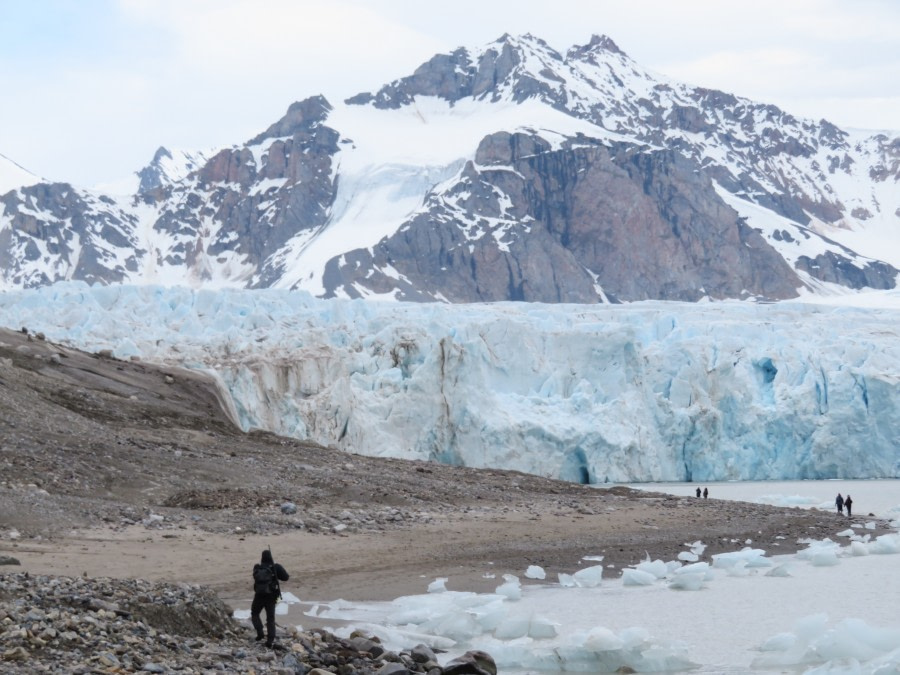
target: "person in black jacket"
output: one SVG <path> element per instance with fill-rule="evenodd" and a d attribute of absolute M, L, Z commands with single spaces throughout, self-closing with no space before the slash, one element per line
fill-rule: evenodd
<path fill-rule="evenodd" d="M 275 610 L 277 602 L 281 594 L 279 581 L 289 581 L 289 575 L 283 566 L 274 562 L 271 551 L 267 549 L 262 551 L 261 561 L 253 567 L 254 589 L 254 596 L 251 606 L 251 622 L 256 631 L 256 640 L 259 641 L 266 637 L 266 647 L 273 648 L 275 635 Z M 268 587 L 258 582 L 258 570 L 265 567 L 272 571 L 273 581 Z M 264 636 L 260 613 L 265 608 L 266 618 L 266 631 Z"/>

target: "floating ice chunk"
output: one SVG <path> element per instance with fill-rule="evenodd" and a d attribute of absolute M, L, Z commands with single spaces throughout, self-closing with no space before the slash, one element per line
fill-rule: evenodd
<path fill-rule="evenodd" d="M 608 628 L 602 627 L 595 627 L 589 631 L 587 637 L 584 642 L 584 646 L 593 651 L 597 652 L 614 651 L 621 650 L 625 644 L 623 639 Z"/>
<path fill-rule="evenodd" d="M 603 560 L 605 556 L 601 555 L 590 555 L 586 556 L 582 556 L 581 560 L 595 562 L 599 562 Z"/>
<path fill-rule="evenodd" d="M 869 530 L 873 530 L 877 529 L 877 524 L 873 521 L 869 521 L 865 523 L 864 527 Z"/>
<path fill-rule="evenodd" d="M 483 634 L 483 630 L 472 613 L 456 611 L 445 614 L 421 625 L 420 629 L 433 634 L 446 637 L 456 641 L 464 641 Z"/>
<path fill-rule="evenodd" d="M 683 551 L 678 554 L 677 558 L 682 561 L 689 562 L 695 562 L 699 560 L 699 556 L 691 551 Z"/>
<path fill-rule="evenodd" d="M 688 574 L 684 575 L 680 575 L 672 579 L 669 583 L 669 588 L 676 590 L 700 590 L 703 584 L 705 575 L 697 574 Z"/>
<path fill-rule="evenodd" d="M 513 640 L 491 643 L 488 648 L 497 663 L 499 672 L 517 671 L 540 672 L 588 672 L 592 673 L 613 672 L 680 672 L 697 667 L 687 657 L 687 646 L 680 642 L 667 642 L 655 640 L 645 628 L 629 628 L 618 634 L 604 627 L 597 627 L 587 631 L 580 631 L 564 636 L 558 645 L 545 647 L 533 642 L 538 637 L 534 634 Z M 530 633 L 536 632 L 536 618 L 529 629 Z"/>
<path fill-rule="evenodd" d="M 710 573 L 710 565 L 706 562 L 697 562 L 687 565 L 681 566 L 673 571 L 673 575 L 687 575 L 701 573 L 707 578 L 711 578 Z"/>
<path fill-rule="evenodd" d="M 784 564 L 780 565 L 776 565 L 766 573 L 766 577 L 789 577 L 793 575 L 791 575 L 789 566 Z"/>
<path fill-rule="evenodd" d="M 844 619 L 832 628 L 827 627 L 827 617 L 823 614 L 807 617 L 797 622 L 794 634 L 780 634 L 766 640 L 760 649 L 765 654 L 753 660 L 752 667 L 769 669 L 776 667 L 803 666 L 805 674 L 836 675 L 846 673 L 881 673 L 896 672 L 896 666 L 900 661 L 900 629 L 883 629 L 871 627 L 861 620 L 853 618 Z"/>
<path fill-rule="evenodd" d="M 870 550 L 868 545 L 860 541 L 853 541 L 850 545 L 850 551 L 851 555 L 856 556 L 866 556 L 870 554 Z"/>
<path fill-rule="evenodd" d="M 893 554 L 900 553 L 900 535 L 896 534 L 888 534 L 877 537 L 875 541 L 870 544 L 869 545 L 871 553 L 882 554 Z"/>
<path fill-rule="evenodd" d="M 795 556 L 799 559 L 808 561 L 814 566 L 831 566 L 839 564 L 838 556 L 841 552 L 840 545 L 827 538 L 823 540 L 801 540 L 809 545 L 808 547 L 798 552 Z"/>
<path fill-rule="evenodd" d="M 559 582 L 561 586 L 565 588 L 569 588 L 576 587 L 577 583 L 572 575 L 564 573 L 558 573 Z"/>
<path fill-rule="evenodd" d="M 282 592 L 281 598 L 282 602 L 289 604 L 296 604 L 300 603 L 300 599 L 295 595 L 288 591 L 284 591 L 286 592 Z"/>
<path fill-rule="evenodd" d="M 710 570 L 708 562 L 697 562 L 680 568 L 674 572 L 672 578 L 669 583 L 669 588 L 676 590 L 700 590 Z"/>
<path fill-rule="evenodd" d="M 851 537 L 855 536 L 855 534 L 851 527 L 838 533 L 834 536 Z"/>
<path fill-rule="evenodd" d="M 665 574 L 669 575 L 673 573 L 682 567 L 682 563 L 678 561 L 669 561 L 665 563 L 667 572 Z"/>
<path fill-rule="evenodd" d="M 748 558 L 746 561 L 747 567 L 752 568 L 768 568 L 774 565 L 773 561 L 761 555 L 756 557 Z"/>
<path fill-rule="evenodd" d="M 519 579 L 515 575 L 505 574 L 503 575 L 504 583 L 499 586 L 495 589 L 496 593 L 505 597 L 510 600 L 520 600 L 522 595 Z"/>
<path fill-rule="evenodd" d="M 767 639 L 758 649 L 763 652 L 776 651 L 786 651 L 796 645 L 797 641 L 797 636 L 791 633 L 781 633 Z"/>
<path fill-rule="evenodd" d="M 596 565 L 579 570 L 572 575 L 577 586 L 581 587 L 590 588 L 595 587 L 600 585 L 602 579 L 603 565 Z"/>
<path fill-rule="evenodd" d="M 557 636 L 557 624 L 544 617 L 536 615 L 532 615 L 528 631 L 528 636 L 534 639 L 549 639 Z"/>
<path fill-rule="evenodd" d="M 557 636 L 556 624 L 545 618 L 533 614 L 529 616 L 509 616 L 498 625 L 494 632 L 494 638 L 505 640 L 512 640 L 524 637 L 529 637 L 535 639 L 549 639 Z"/>
<path fill-rule="evenodd" d="M 251 613 L 249 609 L 244 610 L 242 609 L 236 609 L 233 613 L 233 618 L 237 620 L 245 620 L 250 618 Z"/>
<path fill-rule="evenodd" d="M 640 569 L 625 569 L 622 574 L 623 586 L 647 586 L 651 585 L 657 581 L 658 577 L 655 575 Z"/>
<path fill-rule="evenodd" d="M 493 595 L 464 592 L 445 591 L 440 593 L 423 594 L 397 598 L 390 603 L 390 619 L 396 625 L 409 624 L 423 625 L 440 615 L 456 612 L 472 612 L 474 608 L 480 607 L 491 602 L 497 598 Z"/>
<path fill-rule="evenodd" d="M 501 621 L 494 631 L 494 637 L 501 640 L 511 640 L 524 637 L 528 634 L 529 625 L 530 621 L 528 617 L 516 615 L 508 616 Z"/>
<path fill-rule="evenodd" d="M 749 547 L 745 547 L 739 551 L 729 552 L 712 555 L 713 567 L 720 569 L 727 569 L 733 567 L 739 563 L 743 563 L 746 567 L 768 567 L 772 565 L 772 562 L 764 557 L 766 552 L 761 549 L 754 549 Z"/>
<path fill-rule="evenodd" d="M 276 615 L 281 616 L 287 615 L 289 611 L 288 603 L 284 602 L 277 602 L 275 610 Z"/>
<path fill-rule="evenodd" d="M 542 580 L 546 578 L 546 574 L 545 570 L 541 567 L 536 565 L 530 565 L 527 569 L 525 573 L 526 578 Z"/>
<path fill-rule="evenodd" d="M 702 541 L 698 540 L 697 541 L 690 543 L 684 545 L 689 547 L 692 553 L 696 554 L 698 556 L 702 555 L 707 547 Z"/>
<path fill-rule="evenodd" d="M 637 564 L 634 569 L 642 572 L 651 574 L 657 578 L 660 579 L 664 578 L 670 571 L 669 567 L 661 560 L 650 561 L 648 556 L 647 560 Z"/>
<path fill-rule="evenodd" d="M 728 576 L 739 577 L 744 577 L 749 576 L 751 571 L 748 567 L 746 560 L 739 560 L 736 564 L 728 568 L 726 572 Z"/>
<path fill-rule="evenodd" d="M 509 614 L 508 608 L 505 604 L 506 600 L 501 596 L 495 596 L 497 599 L 478 607 L 471 607 L 466 610 L 472 613 L 478 623 L 485 632 L 490 632 L 496 629 Z"/>
<path fill-rule="evenodd" d="M 809 562 L 814 566 L 821 567 L 839 565 L 838 555 L 833 551 L 824 549 L 815 552 L 809 559 Z"/>
<path fill-rule="evenodd" d="M 448 579 L 443 577 L 441 578 L 437 578 L 428 585 L 427 590 L 428 593 L 442 593 L 447 591 L 447 590 L 445 585 Z"/>

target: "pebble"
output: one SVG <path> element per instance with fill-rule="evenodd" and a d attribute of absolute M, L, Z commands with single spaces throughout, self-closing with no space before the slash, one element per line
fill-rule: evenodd
<path fill-rule="evenodd" d="M 254 641 L 252 629 L 232 618 L 233 612 L 208 586 L 155 583 L 144 580 L 30 575 L 26 572 L 0 574 L 0 673 L 181 673 L 195 675 L 217 672 L 283 674 L 399 675 L 403 673 L 444 674 L 431 649 L 421 644 L 399 653 L 385 651 L 376 637 L 358 631 L 345 640 L 324 630 L 280 632 L 274 651 Z M 497 674 L 491 656 L 482 653 L 453 663 L 452 672 Z"/>

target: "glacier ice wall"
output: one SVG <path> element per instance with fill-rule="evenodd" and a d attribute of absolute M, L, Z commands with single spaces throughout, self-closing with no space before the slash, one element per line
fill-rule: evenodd
<path fill-rule="evenodd" d="M 651 302 L 620 306 L 505 304 L 477 305 L 421 305 L 314 299 L 305 293 L 282 291 L 215 291 L 152 287 L 92 287 L 76 283 L 0 294 L 0 324 L 16 329 L 22 326 L 84 349 L 202 369 L 216 374 L 231 394 L 243 429 L 261 428 L 362 454 L 421 459 L 479 467 L 499 467 L 582 482 L 899 477 L 900 471 L 900 309 L 870 309 L 785 303 L 768 305 L 741 303 L 691 304 Z"/>

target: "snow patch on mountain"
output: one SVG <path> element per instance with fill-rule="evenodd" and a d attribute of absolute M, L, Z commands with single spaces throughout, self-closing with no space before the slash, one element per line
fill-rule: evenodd
<path fill-rule="evenodd" d="M 500 105 L 474 100 L 451 103 L 440 98 L 416 96 L 411 104 L 399 110 L 381 110 L 374 107 L 336 104 L 328 116 L 328 125 L 340 130 L 345 141 L 336 160 L 339 177 L 338 190 L 327 225 L 315 233 L 303 232 L 290 242 L 278 260 L 289 272 L 273 287 L 303 289 L 320 296 L 325 290 L 322 279 L 327 262 L 351 248 L 369 248 L 394 233 L 422 207 L 427 196 L 441 184 L 457 176 L 464 162 L 473 160 L 480 140 L 497 131 L 525 131 L 538 133 L 559 145 L 562 139 L 580 135 L 615 140 L 623 137 L 534 101 Z"/>

